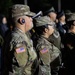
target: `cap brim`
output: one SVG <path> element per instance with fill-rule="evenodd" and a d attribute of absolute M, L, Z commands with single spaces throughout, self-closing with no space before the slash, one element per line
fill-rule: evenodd
<path fill-rule="evenodd" d="M 37 15 L 35 13 L 31 12 L 30 11 L 27 15 L 28 16 L 32 16 L 30 17 Z"/>
<path fill-rule="evenodd" d="M 12 14 L 12 17 L 23 16 L 24 15 L 32 17 L 36 15 L 35 13 L 29 11 L 29 12 L 22 13 L 18 14 Z"/>
<path fill-rule="evenodd" d="M 69 13 L 64 13 L 67 14 L 74 14 L 71 12 Z"/>

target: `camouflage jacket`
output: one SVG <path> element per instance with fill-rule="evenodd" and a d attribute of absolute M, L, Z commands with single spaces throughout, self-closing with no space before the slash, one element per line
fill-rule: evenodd
<path fill-rule="evenodd" d="M 61 45 L 61 38 L 59 33 L 56 29 L 54 33 L 53 34 L 53 35 L 50 36 L 48 40 L 52 43 L 54 44 L 52 45 L 54 45 L 58 48 L 60 49 Z"/>
<path fill-rule="evenodd" d="M 35 69 L 36 67 L 36 63 L 37 65 L 36 60 L 37 56 L 35 50 L 33 49 L 33 45 L 32 41 L 28 38 L 26 34 L 24 33 L 19 29 L 15 28 L 11 35 L 11 40 L 10 38 L 9 43 L 7 40 L 7 42 L 5 46 L 4 55 L 5 58 L 3 59 L 7 58 L 5 56 L 6 56 L 7 53 L 7 57 L 8 59 L 6 59 L 6 60 L 7 63 L 4 64 L 8 66 L 8 70 L 10 74 L 9 75 L 13 74 L 14 75 L 33 75 L 35 70 L 37 69 Z M 8 40 L 9 39 L 10 36 L 8 36 Z"/>
<path fill-rule="evenodd" d="M 48 68 L 44 68 L 47 70 L 45 71 L 50 71 L 50 63 L 54 61 L 59 55 L 60 54 L 60 50 L 51 43 L 45 38 L 42 36 L 41 36 L 38 41 L 37 44 L 36 48 L 39 54 L 39 57 L 43 64 L 44 65 Z M 51 74 L 46 74 L 49 75 Z M 47 65 L 48 65 L 48 66 L 47 67 Z"/>

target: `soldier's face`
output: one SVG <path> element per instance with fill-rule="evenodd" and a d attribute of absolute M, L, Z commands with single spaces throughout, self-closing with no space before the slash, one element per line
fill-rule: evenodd
<path fill-rule="evenodd" d="M 65 21 L 65 15 L 63 15 L 60 19 L 63 21 Z"/>
<path fill-rule="evenodd" d="M 49 36 L 53 34 L 54 32 L 54 27 L 49 25 L 48 27 L 49 31 L 48 29 L 48 34 Z"/>
<path fill-rule="evenodd" d="M 57 14 L 53 12 L 51 12 L 50 14 L 49 12 L 50 19 L 54 21 L 56 20 L 56 18 Z"/>
<path fill-rule="evenodd" d="M 2 21 L 3 24 L 7 24 L 7 20 L 5 16 Z"/>
<path fill-rule="evenodd" d="M 30 31 L 28 30 L 32 29 L 33 25 L 33 21 L 31 17 L 25 16 L 25 27 L 26 31 Z"/>

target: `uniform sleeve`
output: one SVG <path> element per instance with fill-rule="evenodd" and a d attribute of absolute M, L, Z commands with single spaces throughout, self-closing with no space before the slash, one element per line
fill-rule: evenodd
<path fill-rule="evenodd" d="M 52 44 L 52 49 L 51 58 L 51 62 L 53 62 L 58 56 L 59 58 L 59 56 L 61 53 L 59 49 L 53 45 Z"/>
<path fill-rule="evenodd" d="M 40 47 L 38 47 L 39 53 L 40 58 L 43 64 L 42 66 L 40 63 L 39 67 L 39 71 L 40 69 L 39 74 L 51 75 L 51 71 L 50 64 L 51 60 L 50 53 L 48 47 L 44 46 L 45 45 L 40 45 Z"/>
<path fill-rule="evenodd" d="M 38 48 L 40 58 L 42 61 L 44 65 L 49 65 L 51 61 L 51 58 L 50 53 L 48 47 L 47 47 L 44 45 L 40 45 Z"/>
<path fill-rule="evenodd" d="M 20 65 L 18 66 L 25 66 L 27 63 L 28 59 L 28 55 L 26 45 L 25 45 L 20 42 L 21 43 L 16 43 L 15 47 L 14 48 L 14 55 L 16 59 L 18 64 Z"/>

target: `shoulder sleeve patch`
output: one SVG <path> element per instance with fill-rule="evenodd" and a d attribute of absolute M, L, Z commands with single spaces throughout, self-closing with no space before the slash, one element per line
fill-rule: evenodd
<path fill-rule="evenodd" d="M 44 48 L 41 50 L 40 49 L 40 53 L 43 54 L 48 52 L 48 49 Z"/>
<path fill-rule="evenodd" d="M 21 53 L 26 51 L 24 47 L 20 47 L 16 48 L 16 53 Z"/>

